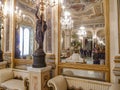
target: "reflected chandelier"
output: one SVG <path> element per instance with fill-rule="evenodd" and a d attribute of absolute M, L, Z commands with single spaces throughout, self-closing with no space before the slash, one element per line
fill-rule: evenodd
<path fill-rule="evenodd" d="M 64 29 L 71 30 L 73 27 L 73 21 L 71 17 L 69 12 L 67 11 L 66 10 L 60 20 L 61 24 L 61 28 Z"/>
<path fill-rule="evenodd" d="M 87 33 L 84 26 L 81 26 L 77 34 L 81 36 L 86 37 Z"/>

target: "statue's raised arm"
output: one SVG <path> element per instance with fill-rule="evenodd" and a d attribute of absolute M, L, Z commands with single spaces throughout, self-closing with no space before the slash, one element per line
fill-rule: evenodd
<path fill-rule="evenodd" d="M 35 13 L 35 17 L 38 19 L 40 18 L 38 16 L 39 6 L 36 6 L 36 10 L 37 9 Z"/>

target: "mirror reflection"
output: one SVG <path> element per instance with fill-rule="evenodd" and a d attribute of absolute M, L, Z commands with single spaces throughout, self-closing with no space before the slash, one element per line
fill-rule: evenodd
<path fill-rule="evenodd" d="M 3 44 L 3 38 L 4 24 L 4 14 L 3 10 L 4 4 L 4 0 L 1 0 L 0 3 L 0 62 L 4 61 L 3 60 L 3 47 L 4 49 Z"/>
<path fill-rule="evenodd" d="M 34 9 L 30 7 L 29 8 L 29 3 L 25 1 L 20 0 L 18 1 L 19 0 L 16 1 L 15 14 L 16 26 L 15 30 L 16 28 L 15 33 L 15 58 L 18 59 L 32 59 L 32 56 L 34 48 L 34 27 L 35 29 L 34 20 Z M 28 3 L 28 6 L 24 4 L 27 3 Z M 34 4 L 33 1 L 32 4 Z"/>
<path fill-rule="evenodd" d="M 81 77 L 84 78 L 93 79 L 103 81 L 105 81 L 106 77 L 105 76 L 106 74 L 107 73 L 98 71 L 88 70 L 75 69 L 67 68 L 63 68 L 62 70 L 62 74 L 68 76 L 80 77 L 81 79 Z"/>
<path fill-rule="evenodd" d="M 61 16 L 60 20 L 61 28 L 61 53 L 60 58 L 61 56 L 61 62 L 64 63 L 68 62 L 71 63 L 76 63 L 93 64 L 104 65 L 105 63 L 105 24 L 104 13 L 103 4 L 103 0 L 62 0 L 61 5 Z"/>
<path fill-rule="evenodd" d="M 3 27 L 3 19 L 4 18 L 0 17 L 0 49 L 2 49 L 2 39 L 1 41 L 2 37 Z"/>

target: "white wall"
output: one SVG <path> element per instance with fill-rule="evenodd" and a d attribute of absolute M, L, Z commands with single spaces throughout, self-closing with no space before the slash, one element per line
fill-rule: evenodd
<path fill-rule="evenodd" d="M 115 82 L 115 78 L 113 72 L 112 71 L 114 67 L 114 60 L 113 62 L 114 58 L 114 57 L 118 55 L 118 20 L 117 15 L 118 17 L 117 12 L 117 0 L 110 0 L 110 55 L 111 69 L 111 82 Z"/>
<path fill-rule="evenodd" d="M 117 0 L 110 0 L 110 57 L 111 71 L 111 81 L 113 84 L 113 88 L 112 86 L 111 90 L 119 90 L 120 89 L 120 85 L 117 84 L 117 79 L 116 81 L 117 78 L 117 76 L 116 78 L 113 72 L 113 69 L 115 65 L 114 60 L 115 56 L 118 56 L 119 54 L 118 39 L 118 20 L 117 5 Z"/>

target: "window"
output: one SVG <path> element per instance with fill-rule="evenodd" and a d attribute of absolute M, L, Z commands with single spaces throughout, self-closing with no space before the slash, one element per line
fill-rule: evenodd
<path fill-rule="evenodd" d="M 20 56 L 25 56 L 30 54 L 29 47 L 30 49 L 30 44 L 29 46 L 30 40 L 30 29 L 28 28 L 20 27 Z"/>

